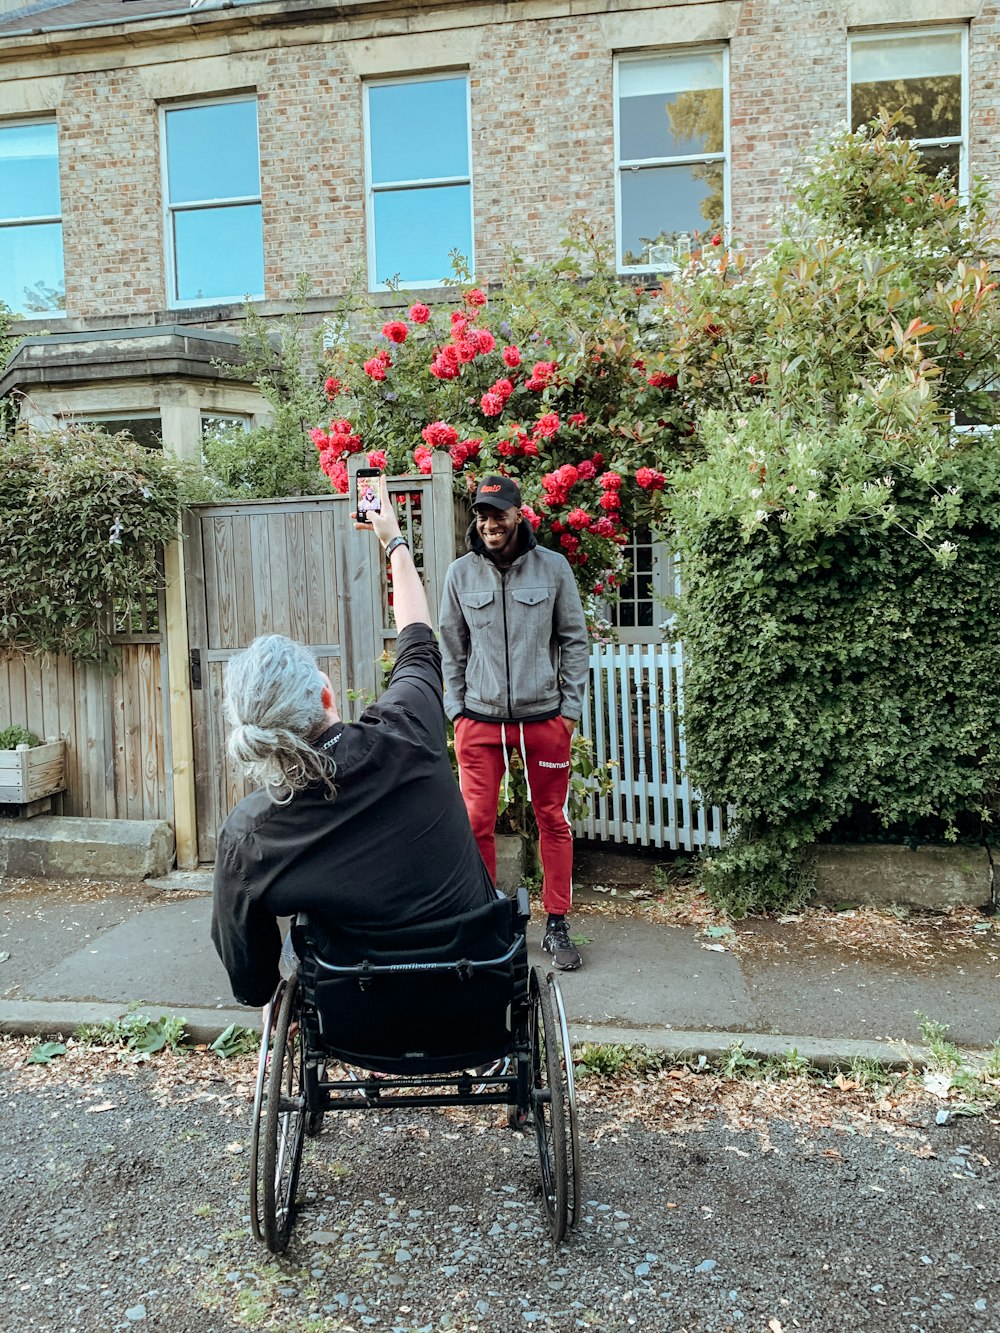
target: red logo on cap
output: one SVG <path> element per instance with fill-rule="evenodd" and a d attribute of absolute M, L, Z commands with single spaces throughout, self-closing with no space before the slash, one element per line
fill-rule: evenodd
<path fill-rule="evenodd" d="M 484 485 L 480 487 L 480 493 L 493 493 L 501 491 L 501 485 Z"/>

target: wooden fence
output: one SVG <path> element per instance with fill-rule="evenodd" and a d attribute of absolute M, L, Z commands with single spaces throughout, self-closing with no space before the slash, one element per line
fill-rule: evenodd
<path fill-rule="evenodd" d="M 64 657 L 11 659 L 0 663 L 0 729 L 13 724 L 24 726 L 41 738 L 63 738 L 66 743 L 66 792 L 62 800 L 62 814 L 84 817 L 173 820 L 169 739 L 164 717 L 165 679 L 159 636 L 121 643 L 118 670 L 111 675 L 98 667 L 76 664 Z"/>
<path fill-rule="evenodd" d="M 721 809 L 704 805 L 686 777 L 685 744 L 680 720 L 683 680 L 680 644 L 595 646 L 591 652 L 589 682 L 581 731 L 593 744 L 597 762 L 611 774 L 612 786 L 608 795 L 591 795 L 589 815 L 574 825 L 576 835 L 646 846 L 691 850 L 720 845 L 724 824 Z"/>

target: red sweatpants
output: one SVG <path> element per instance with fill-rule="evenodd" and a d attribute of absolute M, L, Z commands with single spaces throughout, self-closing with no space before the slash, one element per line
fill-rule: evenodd
<path fill-rule="evenodd" d="M 571 735 L 561 717 L 545 721 L 525 723 L 486 723 L 458 717 L 455 724 L 455 744 L 462 793 L 475 837 L 489 874 L 495 881 L 496 869 L 495 829 L 500 788 L 505 771 L 504 740 L 508 751 L 520 752 L 526 768 L 532 804 L 539 830 L 539 850 L 543 873 L 543 908 L 549 914 L 565 914 L 570 910 L 572 889 L 573 838 L 566 811 L 570 769 Z"/>

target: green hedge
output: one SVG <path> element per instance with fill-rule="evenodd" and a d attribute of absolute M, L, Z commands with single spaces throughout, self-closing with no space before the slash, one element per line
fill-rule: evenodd
<path fill-rule="evenodd" d="M 722 903 L 736 912 L 783 907 L 803 898 L 811 885 L 804 849 L 816 839 L 884 835 L 900 839 L 980 837 L 997 829 L 1000 812 L 1000 447 L 988 441 L 942 462 L 933 487 L 897 468 L 892 523 L 854 522 L 803 541 L 773 520 L 749 535 L 734 516 L 705 515 L 689 529 L 683 557 L 685 591 L 677 625 L 685 647 L 685 723 L 691 777 L 712 802 L 736 805 L 737 831 L 729 846 L 706 865 L 709 887 Z M 946 536 L 957 549 L 949 562 L 915 536 L 943 492 L 960 499 Z"/>

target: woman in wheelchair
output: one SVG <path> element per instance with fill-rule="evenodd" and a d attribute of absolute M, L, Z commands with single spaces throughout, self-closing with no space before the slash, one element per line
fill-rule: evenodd
<path fill-rule="evenodd" d="M 260 785 L 229 813 L 218 838 L 211 933 L 239 1003 L 267 1006 L 254 1115 L 251 1189 L 255 1232 L 274 1250 L 285 1249 L 291 1232 L 303 1131 L 318 1129 L 324 1111 L 359 1107 L 358 1085 L 347 1098 L 326 1077 L 326 1064 L 336 1059 L 384 1074 L 364 1096 L 373 1105 L 414 1104 L 413 1091 L 393 1097 L 394 1078 L 421 1089 L 420 1106 L 485 1101 L 508 1105 L 510 1122 L 522 1126 L 534 1118 L 539 1140 L 546 1207 L 559 1240 L 576 1214 L 575 1113 L 564 1016 L 554 978 L 528 977 L 525 938 L 528 902 L 498 898 L 478 849 L 448 756 L 440 653 L 431 626 L 427 597 L 381 478 L 381 511 L 369 511 L 364 529 L 375 532 L 391 565 L 397 631 L 396 660 L 387 690 L 353 722 L 342 721 L 331 683 L 307 648 L 281 635 L 263 636 L 230 660 L 224 684 L 230 758 Z M 301 963 L 296 974 L 282 981 L 279 918 L 296 918 L 291 934 Z M 505 1072 L 473 1088 L 468 1069 L 497 1062 Z M 420 1028 L 438 1023 L 432 1050 Z"/>

